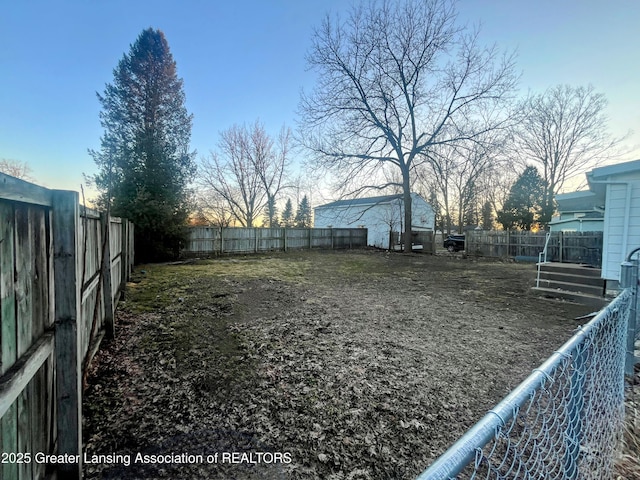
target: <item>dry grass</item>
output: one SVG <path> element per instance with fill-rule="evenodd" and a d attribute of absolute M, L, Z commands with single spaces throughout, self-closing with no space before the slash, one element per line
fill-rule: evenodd
<path fill-rule="evenodd" d="M 235 465 L 87 465 L 85 478 L 203 478 L 216 479 L 285 478 L 289 480 L 413 479 L 574 332 L 578 317 L 590 311 L 565 302 L 550 303 L 528 293 L 536 271 L 529 265 L 446 257 L 386 255 L 377 252 L 360 251 L 233 257 L 187 264 L 139 267 L 118 315 L 117 336 L 97 357 L 84 401 L 86 451 L 90 453 L 249 451 L 290 451 L 293 462 L 287 465 L 259 465 L 248 472 Z M 635 468 L 627 457 L 621 459 L 618 478 L 630 480 Z M 638 435 L 627 435 L 628 458 L 638 451 Z M 640 401 L 636 393 L 628 412 L 634 412 L 636 434 Z"/>
<path fill-rule="evenodd" d="M 626 415 L 622 443 L 621 454 L 616 463 L 615 469 L 616 473 L 616 480 L 640 480 L 640 386 L 635 384 L 634 388 L 628 391 L 625 406 L 625 411 Z M 640 384 L 640 375 L 636 375 L 636 383 Z"/>

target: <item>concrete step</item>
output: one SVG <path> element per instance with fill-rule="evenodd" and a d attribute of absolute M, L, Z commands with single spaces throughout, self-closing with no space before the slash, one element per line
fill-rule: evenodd
<path fill-rule="evenodd" d="M 534 287 L 531 289 L 537 294 L 545 298 L 554 299 L 559 299 L 583 305 L 591 306 L 600 309 L 609 303 L 609 300 L 601 296 L 592 295 L 578 292 L 571 292 L 552 288 Z"/>
<path fill-rule="evenodd" d="M 539 282 L 539 287 L 562 290 L 564 291 L 582 293 L 597 296 L 603 296 L 604 290 L 603 284 L 599 285 L 590 285 L 582 283 L 578 283 L 545 279 L 541 278 Z M 575 282 L 580 282 L 581 279 L 577 278 Z"/>
<path fill-rule="evenodd" d="M 541 270 L 539 279 L 554 282 L 561 282 L 591 286 L 599 287 L 601 290 L 604 289 L 605 282 L 601 277 L 579 275 L 579 272 L 573 273 L 566 273 Z"/>
<path fill-rule="evenodd" d="M 550 263 L 544 263 L 538 264 L 541 272 L 561 273 L 566 274 L 600 278 L 601 273 L 601 269 L 585 265 L 564 263 L 548 262 Z"/>

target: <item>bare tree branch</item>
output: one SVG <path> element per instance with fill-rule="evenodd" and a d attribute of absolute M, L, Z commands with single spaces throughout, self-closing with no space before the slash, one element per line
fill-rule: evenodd
<path fill-rule="evenodd" d="M 479 142 L 487 132 L 508 127 L 507 105 L 516 83 L 513 56 L 500 56 L 496 48 L 480 48 L 477 30 L 469 34 L 456 24 L 454 2 L 447 0 L 413 0 L 403 1 L 383 0 L 360 5 L 344 20 L 327 16 L 314 34 L 311 49 L 307 57 L 310 67 L 318 72 L 318 82 L 312 94 L 302 94 L 300 109 L 301 117 L 300 142 L 313 153 L 312 165 L 343 177 L 342 190 L 354 194 L 387 186 L 383 176 L 375 173 L 388 165 L 399 172 L 405 205 L 405 228 L 411 232 L 411 204 L 410 189 L 416 174 L 415 167 L 429 158 L 430 150 L 440 145 L 453 147 L 470 142 Z"/>
<path fill-rule="evenodd" d="M 33 181 L 33 177 L 31 176 L 32 170 L 27 162 L 3 158 L 0 161 L 0 172 L 4 173 L 11 176 L 24 180 L 29 181 Z"/>
<path fill-rule="evenodd" d="M 199 180 L 201 204 L 218 212 L 217 218 L 224 220 L 226 216 L 221 212 L 229 212 L 233 218 L 243 226 L 252 227 L 261 215 L 266 212 L 268 224 L 273 225 L 276 220 L 275 204 L 277 196 L 283 188 L 286 171 L 288 167 L 291 138 L 290 130 L 283 127 L 276 142 L 268 135 L 260 122 L 256 121 L 250 128 L 235 125 L 220 134 L 219 152 L 211 152 L 210 157 L 201 159 Z M 220 211 L 221 202 L 226 206 Z"/>
<path fill-rule="evenodd" d="M 607 130 L 607 119 L 605 112 L 607 101 L 604 95 L 595 91 L 593 86 L 582 86 L 558 85 L 541 94 L 530 96 L 522 102 L 523 118 L 515 134 L 517 152 L 521 160 L 527 163 L 533 163 L 541 168 L 543 178 L 547 183 L 545 194 L 545 208 L 553 212 L 553 196 L 560 191 L 568 179 L 615 157 L 620 154 L 617 148 L 624 139 L 611 137 Z"/>

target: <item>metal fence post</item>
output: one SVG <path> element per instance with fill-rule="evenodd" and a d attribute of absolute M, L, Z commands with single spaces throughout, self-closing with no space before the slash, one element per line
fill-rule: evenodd
<path fill-rule="evenodd" d="M 635 344 L 637 325 L 638 299 L 639 267 L 639 263 L 637 259 L 631 259 L 632 252 L 621 266 L 620 285 L 623 288 L 631 288 L 632 296 L 630 303 L 630 309 L 628 318 L 627 329 L 626 353 L 625 358 L 625 375 L 632 377 L 634 374 L 634 367 L 636 362 L 635 353 Z"/>
<path fill-rule="evenodd" d="M 633 276 L 632 277 L 632 288 L 633 296 L 631 302 L 631 307 L 628 320 L 627 331 L 627 349 L 625 363 L 625 374 L 631 377 L 634 375 L 635 357 L 635 342 L 637 322 L 638 302 L 638 265 L 639 263 L 637 259 L 631 259 Z"/>

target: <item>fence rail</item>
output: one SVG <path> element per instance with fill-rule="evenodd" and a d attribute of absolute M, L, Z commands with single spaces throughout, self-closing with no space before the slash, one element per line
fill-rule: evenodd
<path fill-rule="evenodd" d="M 113 334 L 113 311 L 133 265 L 133 228 L 128 221 L 105 216 L 80 206 L 77 192 L 51 190 L 0 173 L 0 318 L 1 322 L 0 405 L 0 446 L 2 452 L 80 455 L 82 450 L 82 425 L 81 406 L 83 373 L 102 336 Z M 34 462 L 0 464 L 0 479 L 43 479 L 47 465 Z M 55 465 L 59 478 L 81 478 L 82 467 L 81 462 Z"/>
<path fill-rule="evenodd" d="M 631 289 L 626 289 L 607 307 L 577 333 L 461 438 L 428 469 L 419 476 L 417 480 L 436 480 L 456 478 L 488 478 L 511 479 L 531 478 L 558 479 L 593 479 L 612 478 L 615 453 L 624 416 L 624 372 L 627 326 L 635 298 Z"/>
<path fill-rule="evenodd" d="M 436 236 L 434 232 L 430 231 L 411 231 L 412 245 L 412 249 L 425 253 L 435 254 L 436 250 Z M 391 231 L 390 234 L 390 245 L 392 250 L 399 250 L 404 247 L 405 241 L 405 233 L 395 232 Z"/>
<path fill-rule="evenodd" d="M 547 232 L 509 231 L 469 231 L 466 235 L 466 250 L 468 254 L 495 257 L 522 257 L 537 260 L 539 254 L 544 248 Z M 603 232 L 551 232 L 547 252 L 547 260 L 555 262 L 576 263 L 581 263 L 599 267 L 602 259 Z"/>
<path fill-rule="evenodd" d="M 227 228 L 209 227 L 191 227 L 189 238 L 182 252 L 183 256 L 225 254 L 254 253 L 272 251 L 284 251 L 298 249 L 304 249 L 323 248 L 332 249 L 365 247 L 367 243 L 367 229 L 359 228 L 352 229 L 332 228 L 253 228 L 231 227 Z"/>

